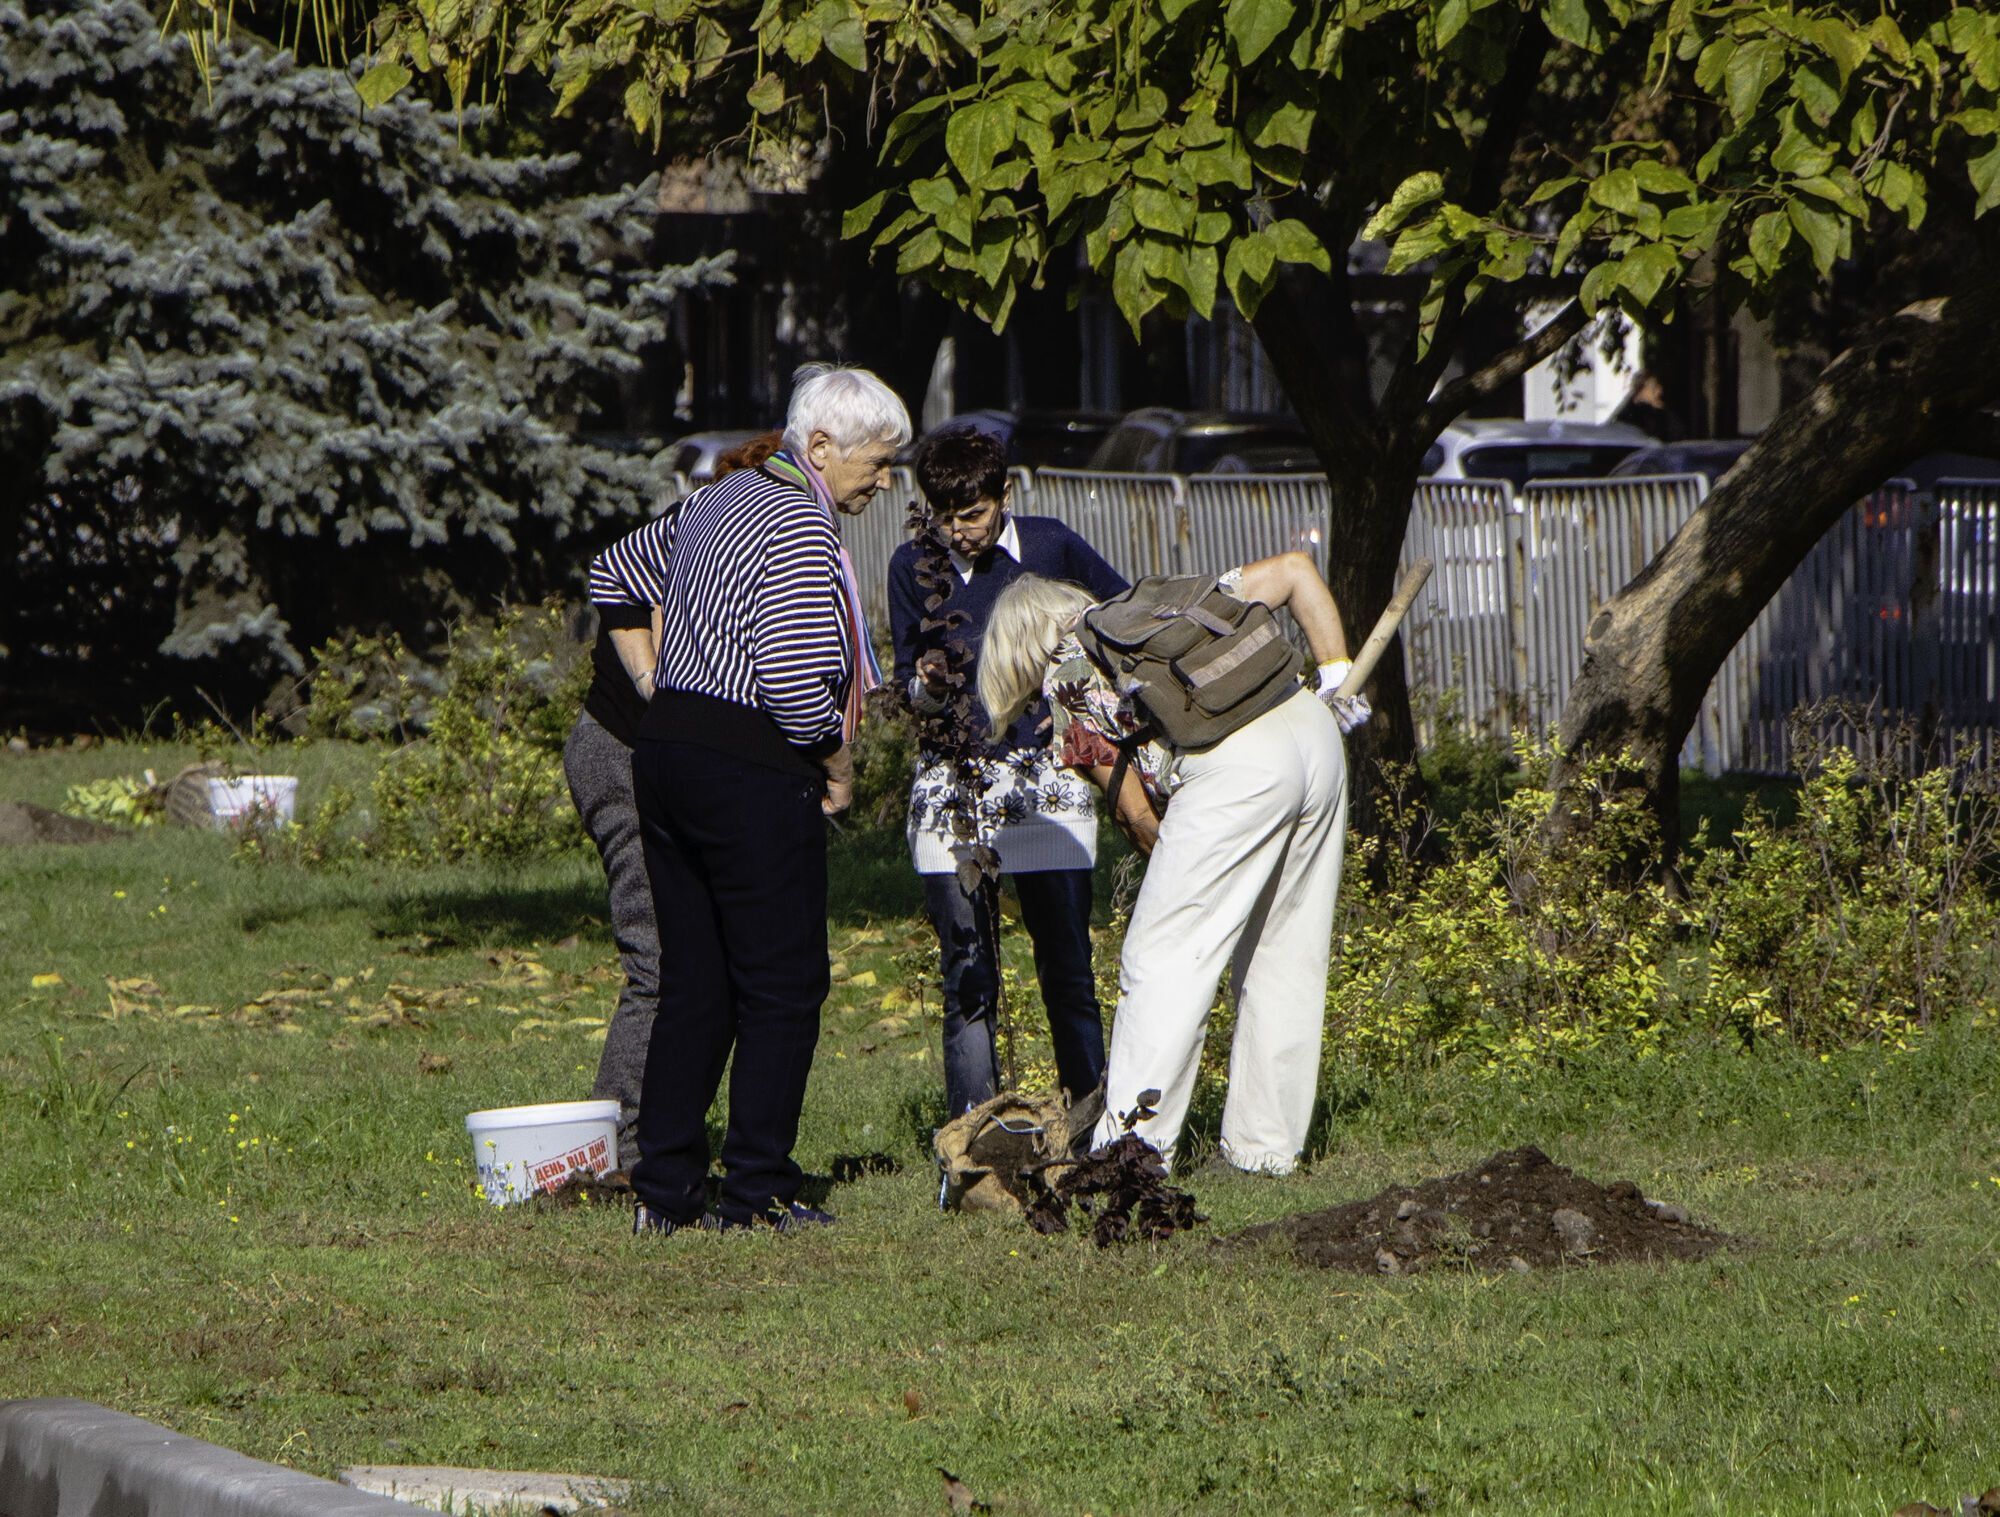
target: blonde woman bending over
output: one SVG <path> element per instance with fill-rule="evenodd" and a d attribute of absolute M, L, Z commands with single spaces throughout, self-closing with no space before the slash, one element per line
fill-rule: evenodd
<path fill-rule="evenodd" d="M 1241 1170 L 1283 1175 L 1297 1167 L 1315 1100 L 1332 921 L 1346 835 L 1347 779 L 1342 736 L 1370 714 L 1364 700 L 1332 695 L 1347 668 L 1346 640 L 1337 606 L 1310 557 L 1295 553 L 1257 561 L 1220 577 L 1220 589 L 1238 599 L 1290 610 L 1318 660 L 1317 695 L 1304 687 L 1206 750 L 1175 754 L 1153 740 L 1138 745 L 1112 804 L 1114 817 L 1149 863 L 1125 941 L 1106 1080 L 1106 1107 L 1093 1144 L 1113 1142 L 1144 1091 L 1161 1092 L 1153 1113 L 1133 1129 L 1171 1163 L 1196 1080 L 1206 1020 L 1225 970 L 1234 970 L 1237 1016 L 1221 1135 L 1221 1158 Z M 1075 630 L 1094 599 L 1076 586 L 1023 575 L 999 597 L 986 628 L 979 671 L 980 696 L 999 731 L 1039 692 L 1050 701 L 1056 758 L 1108 787 L 1122 746 L 1142 730 L 1145 715 L 1087 652 Z"/>

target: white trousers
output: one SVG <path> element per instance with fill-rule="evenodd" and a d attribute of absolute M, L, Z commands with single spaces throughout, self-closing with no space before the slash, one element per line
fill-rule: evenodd
<path fill-rule="evenodd" d="M 1105 1115 L 1093 1137 L 1098 1146 L 1116 1139 L 1142 1091 L 1159 1090 L 1156 1114 L 1132 1129 L 1172 1161 L 1196 1080 L 1206 1024 L 1225 968 L 1234 968 L 1236 1018 L 1221 1136 L 1223 1156 L 1239 1168 L 1277 1173 L 1293 1170 L 1302 1151 L 1316 1093 L 1333 914 L 1345 844 L 1347 795 L 1345 752 L 1335 718 L 1314 695 L 1304 691 L 1204 753 L 1186 756 L 1133 912 L 1120 962 L 1120 993 L 1109 1050 Z"/>

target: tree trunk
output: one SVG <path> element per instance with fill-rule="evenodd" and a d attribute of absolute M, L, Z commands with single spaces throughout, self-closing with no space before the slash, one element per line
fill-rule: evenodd
<path fill-rule="evenodd" d="M 1350 306 L 1334 286 L 1342 276 L 1326 281 L 1281 280 L 1257 313 L 1254 328 L 1332 486 L 1325 573 L 1352 644 L 1359 646 L 1392 596 L 1424 442 L 1413 446 L 1408 437 L 1385 437 L 1372 413 L 1366 374 L 1366 345 Z M 1368 760 L 1411 761 L 1415 756 L 1415 735 L 1400 639 L 1383 656 L 1367 691 L 1377 715 L 1349 742 L 1363 770 Z"/>
<path fill-rule="evenodd" d="M 1827 366 L 1813 389 L 1774 421 L 1655 560 L 1598 613 L 1587 633 L 1583 668 L 1570 692 L 1559 736 L 1567 759 L 1556 775 L 1558 791 L 1585 754 L 1629 753 L 1632 779 L 1646 788 L 1660 824 L 1663 867 L 1672 865 L 1678 846 L 1678 753 L 1723 660 L 1821 537 L 1852 505 L 1911 459 L 1946 444 L 1973 413 L 2000 391 L 2000 368 L 1992 358 L 1992 336 L 2000 309 L 2000 260 L 1987 258 L 1976 275 L 1949 295 L 1913 304 L 1877 323 Z M 1550 824 L 1561 831 L 1574 813 L 1560 798 Z"/>

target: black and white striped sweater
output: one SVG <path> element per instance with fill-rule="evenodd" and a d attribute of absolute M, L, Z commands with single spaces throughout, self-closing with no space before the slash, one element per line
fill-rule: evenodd
<path fill-rule="evenodd" d="M 838 536 L 824 508 L 810 495 L 758 468 L 738 470 L 693 493 L 664 516 L 646 524 L 604 550 L 590 565 L 590 599 L 599 606 L 661 606 L 663 621 L 654 697 L 639 731 L 644 736 L 701 739 L 685 729 L 690 719 L 689 703 L 662 697 L 690 696 L 762 712 L 789 747 L 819 756 L 840 744 L 843 698 L 853 674 L 846 602 L 841 590 Z"/>

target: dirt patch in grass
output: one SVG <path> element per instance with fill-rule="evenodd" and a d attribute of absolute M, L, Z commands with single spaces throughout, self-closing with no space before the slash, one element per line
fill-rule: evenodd
<path fill-rule="evenodd" d="M 81 818 L 67 816 L 30 803 L 13 801 L 0 804 L 0 847 L 21 846 L 45 843 L 88 843 L 109 841 L 128 834 L 118 828 Z"/>
<path fill-rule="evenodd" d="M 1598 1185 L 1529 1146 L 1497 1153 L 1465 1170 L 1410 1186 L 1391 1186 L 1368 1198 L 1246 1229 L 1237 1239 L 1283 1238 L 1303 1263 L 1358 1272 L 1404 1275 L 1443 1267 L 1501 1271 L 1646 1260 L 1698 1260 L 1737 1240 L 1692 1221 L 1680 1206 L 1646 1198 L 1630 1180 Z"/>

